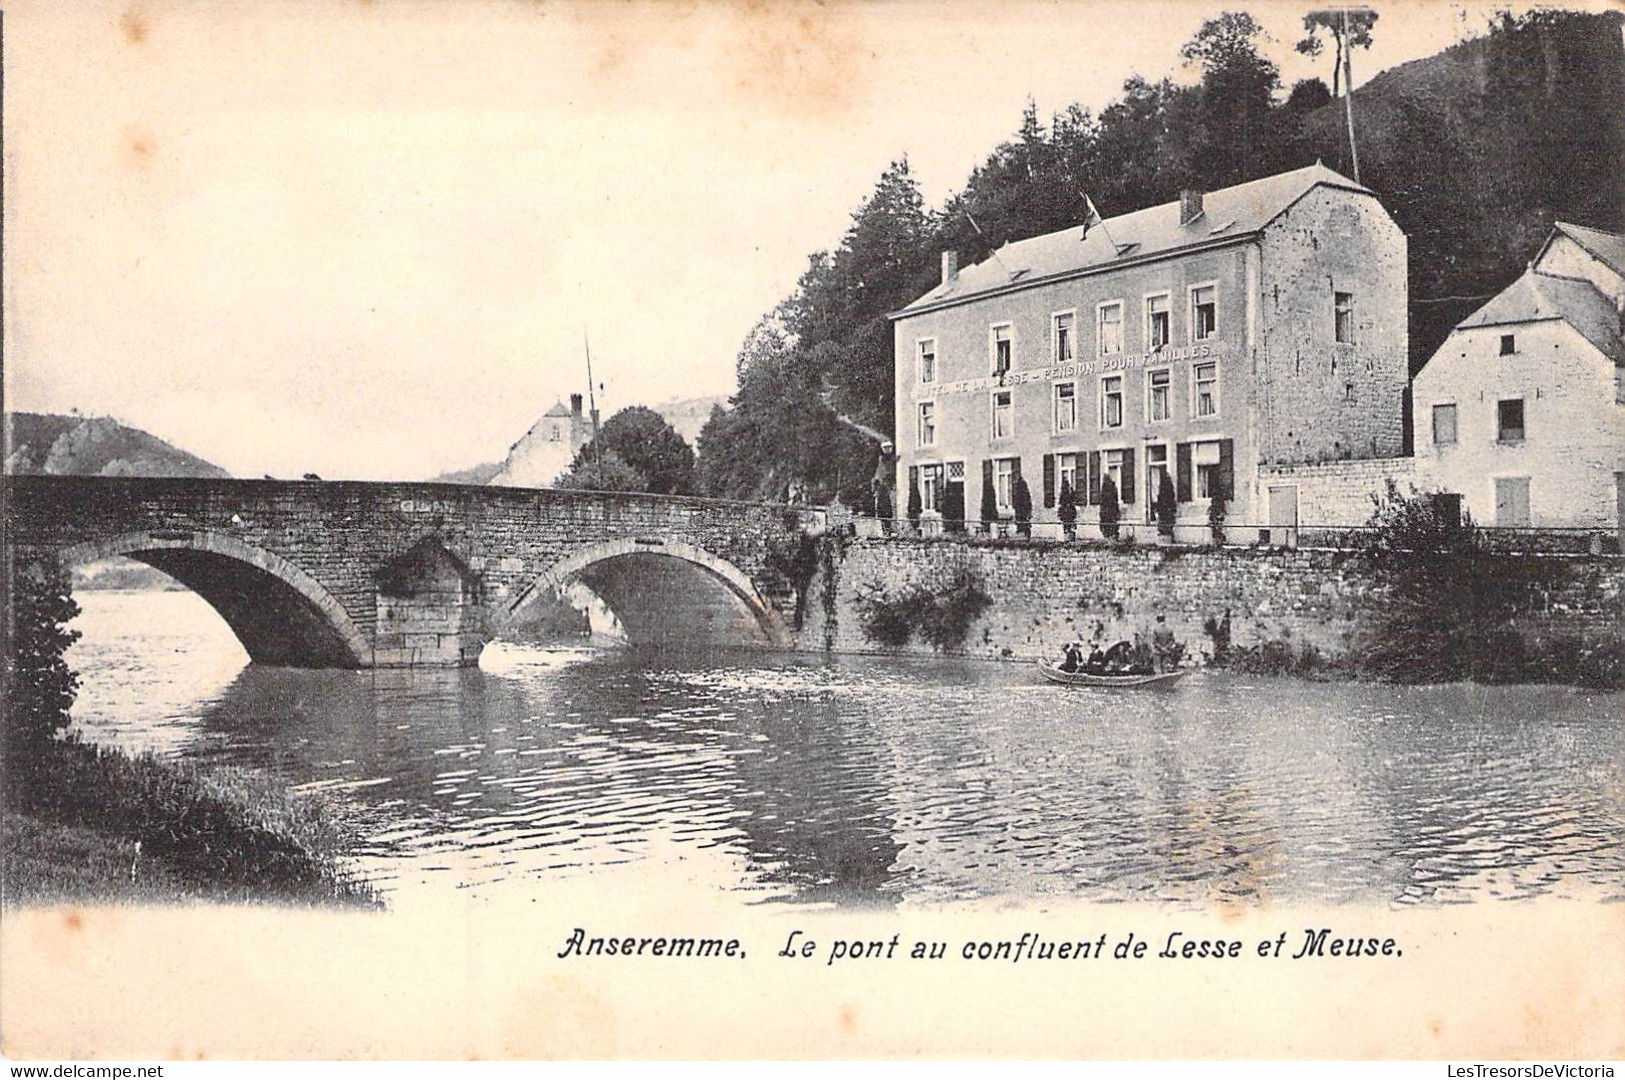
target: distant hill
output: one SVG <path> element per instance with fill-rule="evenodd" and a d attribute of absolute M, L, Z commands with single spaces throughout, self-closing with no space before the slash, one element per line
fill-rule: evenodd
<path fill-rule="evenodd" d="M 699 434 L 709 417 L 714 406 L 721 405 L 726 408 L 728 404 L 728 396 L 708 396 L 673 400 L 649 406 L 666 419 L 691 447 L 696 447 Z"/>
<path fill-rule="evenodd" d="M 124 425 L 109 417 L 86 417 L 29 413 L 6 413 L 5 418 L 5 473 L 15 475 L 61 475 L 229 478 L 229 472 L 144 431 Z"/>
<path fill-rule="evenodd" d="M 1521 273 L 1556 219 L 1617 231 L 1625 226 L 1625 55 L 1621 13 L 1583 14 L 1554 12 L 1534 14 L 1523 23 L 1388 70 L 1354 91 L 1353 108 L 1362 182 L 1376 191 L 1409 238 L 1412 370 L 1416 372 L 1456 324 Z M 1351 176 L 1342 99 L 1306 115 L 1303 130 L 1309 152 Z"/>
<path fill-rule="evenodd" d="M 429 482 L 438 483 L 449 483 L 475 485 L 484 485 L 490 482 L 503 467 L 504 462 L 486 462 L 462 469 L 446 472 L 431 478 Z"/>
<path fill-rule="evenodd" d="M 5 473 L 15 475 L 133 476 L 227 478 L 231 473 L 137 428 L 128 427 L 111 418 L 29 413 L 6 413 L 4 417 L 5 439 Z M 73 569 L 74 588 L 90 590 L 179 590 L 185 587 L 153 567 L 121 557 Z"/>

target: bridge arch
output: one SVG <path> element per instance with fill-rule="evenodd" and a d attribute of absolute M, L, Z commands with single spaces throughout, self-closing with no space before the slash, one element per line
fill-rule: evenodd
<path fill-rule="evenodd" d="M 760 593 L 748 575 L 731 562 L 692 544 L 674 539 L 621 538 L 582 546 L 553 564 L 515 598 L 501 615 L 499 630 L 522 619 L 527 609 L 545 595 L 560 595 L 576 580 L 592 590 L 615 614 L 634 644 L 784 644 L 786 633 L 775 609 Z"/>
<path fill-rule="evenodd" d="M 282 557 L 227 534 L 209 531 L 139 531 L 83 542 L 61 549 L 57 554 L 65 569 L 116 556 L 138 559 L 175 578 L 205 599 L 225 620 L 254 661 L 272 665 L 359 668 L 373 664 L 373 648 L 339 601 L 307 572 Z"/>

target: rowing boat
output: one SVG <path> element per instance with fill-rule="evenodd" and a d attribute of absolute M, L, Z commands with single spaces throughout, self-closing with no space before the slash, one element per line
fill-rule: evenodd
<path fill-rule="evenodd" d="M 1161 673 L 1112 675 L 1094 674 L 1083 672 L 1064 672 L 1057 666 L 1041 659 L 1037 665 L 1042 676 L 1050 681 L 1064 685 L 1104 688 L 1137 688 L 1170 686 L 1183 676 L 1184 672 L 1179 670 Z"/>

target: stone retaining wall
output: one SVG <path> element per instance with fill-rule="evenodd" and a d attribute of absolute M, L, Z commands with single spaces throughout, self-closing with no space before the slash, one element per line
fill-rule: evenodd
<path fill-rule="evenodd" d="M 1228 618 L 1231 644 L 1242 648 L 1283 640 L 1295 651 L 1308 644 L 1326 657 L 1341 657 L 1381 605 L 1384 591 L 1365 557 L 1349 552 L 1312 550 L 1039 544 L 970 544 L 952 541 L 851 539 L 837 550 L 832 580 L 821 570 L 811 586 L 802 646 L 844 652 L 932 652 L 917 639 L 900 650 L 882 649 L 864 635 L 862 597 L 944 579 L 961 568 L 971 569 L 995 602 L 971 627 L 961 653 L 972 657 L 1027 660 L 1055 656 L 1063 643 L 1073 639 L 1109 642 L 1151 632 L 1160 614 L 1190 655 L 1204 659 L 1212 654 L 1211 629 Z M 1554 581 L 1517 620 L 1520 633 L 1537 640 L 1622 642 L 1622 562 L 1618 557 L 1544 558 Z"/>

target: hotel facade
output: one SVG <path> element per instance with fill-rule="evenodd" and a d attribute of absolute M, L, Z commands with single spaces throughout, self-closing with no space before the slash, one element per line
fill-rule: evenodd
<path fill-rule="evenodd" d="M 1188 192 L 1177 202 L 1007 245 L 983 263 L 960 271 L 954 253 L 944 253 L 941 284 L 893 315 L 899 511 L 917 489 L 925 520 L 938 519 L 955 486 L 970 519 L 977 520 L 984 484 L 993 491 L 1001 517 L 1013 517 L 1016 482 L 1026 480 L 1038 524 L 1057 522 L 1062 481 L 1075 491 L 1079 524 L 1098 522 L 1101 481 L 1110 475 L 1119 493 L 1123 522 L 1147 522 L 1163 475 L 1173 483 L 1181 523 L 1205 523 L 1211 496 L 1223 489 L 1232 523 L 1298 522 L 1284 491 L 1259 490 L 1261 466 L 1398 456 L 1402 450 L 1407 362 L 1406 240 L 1372 191 L 1318 165 L 1210 193 Z"/>

